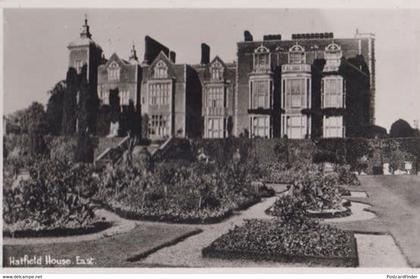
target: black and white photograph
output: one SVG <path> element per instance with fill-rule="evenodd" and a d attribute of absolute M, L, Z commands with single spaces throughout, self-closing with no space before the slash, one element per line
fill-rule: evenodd
<path fill-rule="evenodd" d="M 195 8 L 81 7 L 7 7 L 2 10 L 3 89 L 2 148 L 2 267 L 9 271 L 34 268 L 67 270 L 107 268 L 173 271 L 192 268 L 205 272 L 218 268 L 260 268 L 258 272 L 287 270 L 304 271 L 316 268 L 328 273 L 333 267 L 348 273 L 361 270 L 401 269 L 418 275 L 420 263 L 420 8 L 240 8 Z"/>

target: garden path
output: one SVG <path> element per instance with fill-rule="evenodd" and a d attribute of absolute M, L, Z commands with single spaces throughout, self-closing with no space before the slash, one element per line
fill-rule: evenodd
<path fill-rule="evenodd" d="M 292 263 L 282 263 L 266 261 L 236 260 L 228 260 L 208 258 L 201 257 L 201 250 L 219 237 L 227 232 L 236 225 L 241 225 L 245 219 L 267 219 L 272 218 L 263 212 L 274 203 L 276 197 L 270 197 L 244 211 L 239 212 L 232 217 L 218 224 L 204 225 L 199 226 L 204 232 L 193 236 L 175 245 L 164 248 L 150 255 L 138 264 L 153 265 L 159 264 L 170 266 L 211 267 L 280 267 L 285 268 L 308 267 L 304 264 Z M 358 243 L 359 263 L 359 267 L 408 267 L 407 262 L 397 247 L 393 238 L 388 235 L 375 235 L 355 234 Z M 374 218 L 374 214 L 362 210 L 369 205 L 358 203 L 360 214 L 366 214 L 366 219 Z M 346 220 L 351 221 L 352 219 Z"/>
<path fill-rule="evenodd" d="M 172 266 L 207 267 L 293 267 L 304 266 L 304 265 L 267 262 L 259 262 L 240 260 L 227 260 L 203 258 L 200 251 L 220 236 L 226 233 L 236 225 L 241 225 L 245 219 L 252 219 L 257 218 L 262 219 L 267 219 L 272 218 L 263 212 L 274 203 L 276 197 L 270 197 L 244 211 L 239 212 L 230 218 L 218 224 L 198 225 L 203 231 L 202 233 L 192 236 L 181 242 L 173 246 L 167 247 L 158 251 L 144 259 L 141 264 L 160 264 Z"/>

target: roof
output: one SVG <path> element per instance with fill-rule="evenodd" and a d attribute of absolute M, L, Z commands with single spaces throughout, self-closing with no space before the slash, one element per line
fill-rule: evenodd
<path fill-rule="evenodd" d="M 68 48 L 74 47 L 87 46 L 91 45 L 92 44 L 96 46 L 97 48 L 102 49 L 100 45 L 95 42 L 95 41 L 90 38 L 86 37 L 79 37 L 69 43 Z"/>

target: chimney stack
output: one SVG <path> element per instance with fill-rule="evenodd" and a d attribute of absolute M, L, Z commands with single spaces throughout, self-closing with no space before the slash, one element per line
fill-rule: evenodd
<path fill-rule="evenodd" d="M 169 57 L 169 49 L 165 46 L 152 38 L 150 36 L 146 36 L 145 39 L 145 46 L 144 59 L 143 63 L 145 64 L 149 64 L 153 62 L 156 57 L 158 56 L 161 51 L 168 57 Z"/>
<path fill-rule="evenodd" d="M 253 37 L 251 33 L 247 30 L 245 30 L 244 33 L 244 40 L 245 42 L 252 41 L 253 41 Z"/>
<path fill-rule="evenodd" d="M 208 64 L 210 61 L 210 48 L 207 44 L 203 43 L 201 45 L 201 64 Z"/>
<path fill-rule="evenodd" d="M 171 57 L 169 57 L 171 61 L 175 64 L 176 62 L 176 53 L 174 51 L 170 51 L 169 56 Z"/>

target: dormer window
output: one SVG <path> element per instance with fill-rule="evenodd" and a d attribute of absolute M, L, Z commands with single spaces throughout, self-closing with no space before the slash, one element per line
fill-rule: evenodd
<path fill-rule="evenodd" d="M 154 69 L 154 73 L 153 77 L 156 78 L 167 78 L 168 76 L 168 68 L 166 64 L 162 61 L 159 61 L 156 65 Z"/>
<path fill-rule="evenodd" d="M 219 61 L 215 61 L 211 66 L 211 70 L 210 68 L 211 74 L 211 79 L 216 81 L 223 80 L 223 66 Z"/>
<path fill-rule="evenodd" d="M 254 53 L 254 71 L 259 72 L 265 72 L 271 70 L 271 64 L 270 53 L 269 49 L 262 45 L 256 49 Z"/>
<path fill-rule="evenodd" d="M 305 64 L 306 62 L 305 54 L 305 50 L 302 46 L 297 43 L 296 44 L 292 46 L 289 50 L 289 64 Z"/>
<path fill-rule="evenodd" d="M 341 47 L 335 43 L 333 41 L 332 43 L 328 45 L 325 49 L 325 55 L 324 55 L 326 62 L 326 64 L 324 68 L 324 72 L 334 71 L 338 71 L 339 67 L 341 63 L 342 54 Z"/>
<path fill-rule="evenodd" d="M 120 77 L 120 69 L 119 65 L 115 62 L 113 62 L 109 65 L 108 70 L 108 80 L 113 81 L 119 81 Z"/>

